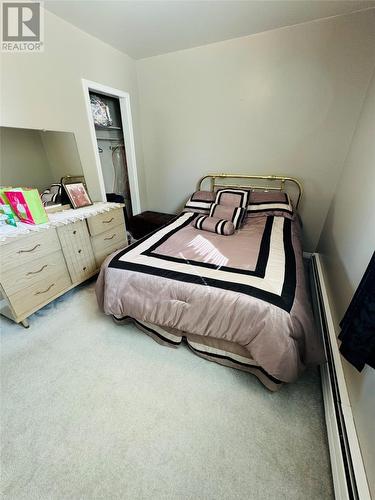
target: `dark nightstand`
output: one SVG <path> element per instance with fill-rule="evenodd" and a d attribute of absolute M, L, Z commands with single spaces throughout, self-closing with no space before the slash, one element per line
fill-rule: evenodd
<path fill-rule="evenodd" d="M 127 223 L 127 229 L 134 239 L 139 239 L 156 230 L 168 223 L 177 216 L 174 214 L 170 214 L 160 213 L 152 211 L 146 211 L 134 216 L 130 217 Z"/>

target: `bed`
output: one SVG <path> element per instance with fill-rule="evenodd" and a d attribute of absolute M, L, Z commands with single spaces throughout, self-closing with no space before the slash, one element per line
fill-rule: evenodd
<path fill-rule="evenodd" d="M 276 176 L 248 176 L 229 174 L 211 174 L 200 179 L 197 192 L 190 197 L 182 213 L 165 226 L 106 259 L 101 268 L 96 287 L 99 306 L 120 324 L 131 321 L 158 342 L 176 348 L 184 341 L 194 353 L 211 361 L 252 373 L 271 391 L 279 390 L 283 383 L 294 382 L 307 366 L 321 363 L 324 359 L 322 343 L 314 325 L 305 276 L 301 242 L 301 229 L 297 211 L 302 195 L 302 186 L 295 178 Z M 230 236 L 196 229 L 197 219 L 208 212 L 219 191 L 232 190 L 247 190 L 250 196 L 242 226 Z M 210 182 L 209 190 L 202 190 L 202 184 Z M 289 187 L 293 193 L 287 194 Z"/>

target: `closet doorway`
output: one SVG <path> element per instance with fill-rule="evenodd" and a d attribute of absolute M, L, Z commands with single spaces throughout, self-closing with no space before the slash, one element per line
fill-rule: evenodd
<path fill-rule="evenodd" d="M 127 93 L 92 82 L 83 80 L 85 96 L 96 160 L 99 179 L 103 200 L 121 202 L 125 203 L 125 210 L 127 219 L 140 212 L 138 181 L 136 168 L 134 142 L 130 106 L 130 99 Z"/>

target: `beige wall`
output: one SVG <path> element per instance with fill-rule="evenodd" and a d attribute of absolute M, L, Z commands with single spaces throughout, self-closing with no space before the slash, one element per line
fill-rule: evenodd
<path fill-rule="evenodd" d="M 288 174 L 302 179 L 306 189 L 302 210 L 305 227 L 305 250 L 314 250 L 345 158 L 375 61 L 375 11 L 304 24 L 237 39 L 141 60 L 137 62 L 145 169 L 150 209 L 174 212 L 194 188 L 199 177 L 208 172 L 272 173 Z"/>
<path fill-rule="evenodd" d="M 142 151 L 139 136 L 137 82 L 135 62 L 127 56 L 95 38 L 83 32 L 49 12 L 45 10 L 45 52 L 38 54 L 2 54 L 1 83 L 1 123 L 6 126 L 67 131 L 73 131 L 76 138 L 82 165 L 90 193 L 94 200 L 100 199 L 100 191 L 96 173 L 94 151 L 91 143 L 81 78 L 87 79 L 125 91 L 130 93 L 135 135 L 137 161 L 140 179 L 141 203 L 146 206 L 142 161 Z"/>
<path fill-rule="evenodd" d="M 53 181 L 52 173 L 49 164 L 41 139 L 39 131 L 35 130 L 4 128 L 0 127 L 0 185 L 10 185 L 14 187 L 23 186 L 38 188 L 40 192 L 50 185 Z"/>
<path fill-rule="evenodd" d="M 343 316 L 369 262 L 375 247 L 375 227 L 374 216 L 375 188 L 375 75 L 374 73 L 367 95 L 350 150 L 333 200 L 330 207 L 319 244 L 319 250 L 323 256 L 324 267 L 329 283 L 331 293 L 330 297 L 335 314 L 337 325 Z M 343 365 L 353 411 L 354 418 L 373 498 L 375 497 L 375 370 L 367 366 L 361 374 L 343 359 Z"/>

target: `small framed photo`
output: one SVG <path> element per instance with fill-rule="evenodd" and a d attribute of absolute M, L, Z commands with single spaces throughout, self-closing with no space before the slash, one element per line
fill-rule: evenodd
<path fill-rule="evenodd" d="M 83 182 L 76 182 L 74 183 L 64 184 L 64 187 L 71 203 L 74 209 L 92 205 L 92 202 L 86 190 L 85 186 Z"/>

